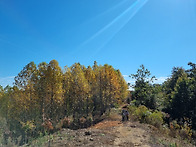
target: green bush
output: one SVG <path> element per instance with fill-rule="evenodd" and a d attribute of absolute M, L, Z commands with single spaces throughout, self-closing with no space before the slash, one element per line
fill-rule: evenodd
<path fill-rule="evenodd" d="M 137 107 L 133 105 L 134 106 L 129 106 L 128 109 L 129 112 L 131 116 L 132 116 L 137 120 L 138 120 L 142 123 L 147 123 L 152 125 L 158 128 L 160 128 L 162 125 L 164 121 L 163 122 L 163 117 L 162 112 L 158 111 L 151 112 L 153 111 L 147 108 L 147 107 L 142 105 L 138 107 Z"/>
<path fill-rule="evenodd" d="M 131 105 L 127 107 L 130 115 L 130 117 L 132 117 L 136 120 L 141 122 L 142 123 L 146 123 L 155 126 L 155 127 L 160 129 L 170 136 L 173 137 L 179 137 L 182 139 L 188 139 L 189 141 L 192 139 L 194 140 L 196 137 L 196 131 L 192 130 L 190 120 L 188 119 L 183 119 L 186 121 L 180 124 L 175 120 L 171 121 L 168 127 L 167 124 L 164 124 L 164 117 L 166 117 L 163 112 L 157 110 L 153 111 L 145 106 L 141 105 L 138 107 L 134 105 Z M 170 146 L 174 146 L 177 144 L 170 144 Z"/>
<path fill-rule="evenodd" d="M 161 128 L 162 124 L 164 123 L 163 118 L 163 116 L 161 112 L 160 111 L 156 111 L 152 113 L 146 118 L 148 124 L 150 124 L 158 128 Z"/>
<path fill-rule="evenodd" d="M 151 113 L 148 109 L 148 108 L 142 105 L 138 107 L 135 111 L 134 115 L 137 119 L 138 120 L 142 123 L 147 123 L 147 118 Z"/>
<path fill-rule="evenodd" d="M 135 105 L 131 105 L 127 107 L 130 115 L 132 116 L 132 114 L 133 116 L 137 108 Z M 120 113 L 121 113 L 121 112 L 120 111 Z"/>

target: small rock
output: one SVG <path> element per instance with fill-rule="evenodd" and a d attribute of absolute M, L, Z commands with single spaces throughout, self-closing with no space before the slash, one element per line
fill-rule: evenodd
<path fill-rule="evenodd" d="M 132 125 L 129 127 L 136 128 L 136 125 Z"/>
<path fill-rule="evenodd" d="M 141 144 L 137 143 L 135 143 L 134 146 L 141 146 Z"/>
<path fill-rule="evenodd" d="M 90 138 L 90 141 L 94 141 L 94 139 L 92 138 Z"/>
<path fill-rule="evenodd" d="M 88 131 L 87 132 L 86 130 L 85 135 L 91 135 L 92 133 Z"/>

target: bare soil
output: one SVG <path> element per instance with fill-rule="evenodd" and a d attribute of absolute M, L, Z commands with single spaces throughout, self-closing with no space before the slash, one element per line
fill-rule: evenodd
<path fill-rule="evenodd" d="M 32 143 L 31 146 L 58 147 L 73 147 L 77 146 L 94 147 L 119 147 L 117 146 L 126 147 L 163 147 L 172 146 L 192 147 L 193 145 L 179 141 L 178 139 L 175 139 L 164 137 L 164 134 L 161 134 L 155 127 L 145 124 L 141 124 L 138 122 L 131 121 L 123 122 L 119 121 L 121 120 L 120 115 L 116 115 L 114 119 L 106 119 L 103 121 L 95 125 L 85 129 L 74 130 L 66 129 L 62 129 L 61 131 L 57 132 L 52 135 L 48 136 L 46 141 L 44 143 L 40 144 Z M 177 142 L 177 144 L 173 143 Z"/>

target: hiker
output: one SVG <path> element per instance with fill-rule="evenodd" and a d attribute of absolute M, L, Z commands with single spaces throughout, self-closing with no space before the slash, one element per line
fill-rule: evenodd
<path fill-rule="evenodd" d="M 123 108 L 122 111 L 122 121 L 128 121 L 129 119 L 129 114 L 127 110 Z"/>

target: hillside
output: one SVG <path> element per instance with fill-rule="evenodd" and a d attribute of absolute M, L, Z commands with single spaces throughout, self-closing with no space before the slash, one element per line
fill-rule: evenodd
<path fill-rule="evenodd" d="M 158 129 L 150 125 L 144 124 L 130 120 L 127 122 L 120 122 L 121 118 L 119 114 L 112 114 L 111 116 L 93 126 L 89 127 L 90 128 L 76 130 L 64 129 L 51 135 L 40 138 L 34 141 L 29 145 L 34 146 L 42 146 L 46 147 L 51 146 L 51 147 L 66 146 L 66 147 L 81 146 L 93 147 L 98 146 L 110 147 L 117 146 L 127 147 L 127 146 L 131 147 L 135 147 L 139 146 L 144 147 L 153 147 L 180 146 L 193 147 L 193 145 L 180 140 L 176 138 L 171 138 L 164 135 L 160 133 Z"/>

